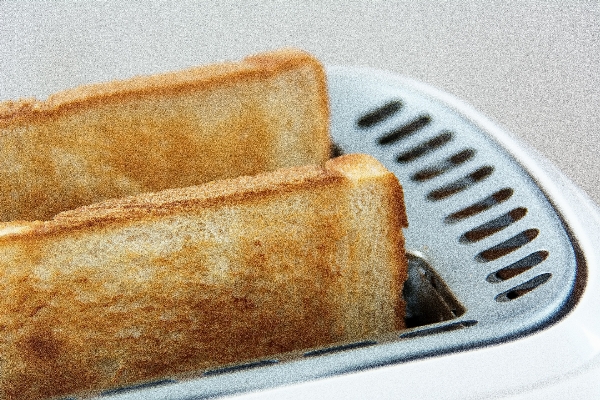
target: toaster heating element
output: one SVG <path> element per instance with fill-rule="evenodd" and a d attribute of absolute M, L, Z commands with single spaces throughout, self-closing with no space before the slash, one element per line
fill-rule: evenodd
<path fill-rule="evenodd" d="M 103 392 L 99 397 L 109 399 L 188 399 L 209 398 L 235 394 L 253 396 L 273 390 L 276 397 L 285 395 L 288 387 L 304 388 L 307 382 L 317 382 L 318 387 L 334 387 L 339 376 L 357 377 L 410 366 L 414 362 L 477 352 L 494 345 L 502 346 L 529 338 L 562 323 L 583 296 L 588 277 L 586 252 L 569 222 L 562 201 L 542 183 L 553 179 L 541 178 L 538 162 L 529 160 L 512 139 L 468 107 L 448 96 L 420 83 L 398 76 L 368 69 L 331 67 L 327 69 L 331 108 L 331 130 L 337 153 L 367 153 L 373 155 L 398 177 L 404 188 L 409 226 L 405 231 L 409 262 L 409 276 L 403 294 L 407 303 L 407 330 L 357 343 L 344 343 L 330 347 L 274 356 L 270 358 L 204 371 L 186 379 L 171 379 Z M 597 215 L 594 206 L 586 206 L 592 219 Z"/>

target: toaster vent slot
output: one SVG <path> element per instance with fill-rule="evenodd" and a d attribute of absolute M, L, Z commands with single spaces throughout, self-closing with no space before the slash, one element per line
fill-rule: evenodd
<path fill-rule="evenodd" d="M 410 176 L 412 180 L 418 182 L 423 182 L 434 178 L 470 160 L 474 156 L 475 152 L 473 149 L 466 149 L 446 159 L 439 163 L 423 169 Z"/>
<path fill-rule="evenodd" d="M 397 162 L 402 163 L 407 163 L 415 160 L 442 147 L 446 144 L 451 141 L 453 135 L 449 132 L 443 132 L 437 136 L 421 144 L 402 154 L 397 157 Z"/>
<path fill-rule="evenodd" d="M 364 115 L 358 119 L 357 124 L 358 128 L 368 128 L 378 124 L 394 116 L 402 107 L 402 103 L 398 100 L 392 100 L 381 107 L 376 109 L 375 110 Z"/>
<path fill-rule="evenodd" d="M 429 200 L 438 201 L 444 199 L 464 190 L 485 179 L 491 175 L 493 171 L 493 167 L 489 166 L 485 166 L 454 182 L 433 191 L 429 193 L 427 197 Z"/>
<path fill-rule="evenodd" d="M 370 340 L 331 347 L 311 351 L 304 353 L 304 357 L 310 357 L 333 353 L 371 346 L 378 343 L 375 341 Z"/>
<path fill-rule="evenodd" d="M 508 302 L 516 299 L 528 293 L 537 288 L 541 285 L 545 283 L 551 278 L 552 274 L 548 273 L 544 273 L 535 277 L 528 281 L 511 289 L 496 296 L 496 302 Z"/>
<path fill-rule="evenodd" d="M 449 215 L 445 219 L 445 223 L 455 223 L 473 216 L 485 211 L 507 200 L 512 196 L 514 192 L 512 188 L 505 188 L 500 190 L 480 201 Z"/>
<path fill-rule="evenodd" d="M 518 261 L 489 275 L 486 280 L 491 283 L 498 283 L 512 278 L 524 272 L 525 272 L 543 262 L 548 256 L 550 252 L 542 250 L 533 253 Z"/>
<path fill-rule="evenodd" d="M 524 217 L 527 213 L 527 209 L 523 207 L 518 207 L 503 215 L 484 224 L 470 230 L 461 236 L 460 241 L 464 243 L 473 243 L 479 241 L 500 231 Z"/>
<path fill-rule="evenodd" d="M 404 333 L 398 336 L 402 339 L 413 338 L 448 332 L 457 330 L 462 329 L 476 325 L 479 321 L 473 320 L 464 321 L 456 322 L 441 326 L 430 328 L 413 331 Z"/>
<path fill-rule="evenodd" d="M 273 359 L 268 359 L 266 360 L 262 360 L 254 362 L 247 363 L 230 366 L 205 371 L 203 375 L 207 376 L 217 375 L 221 374 L 234 372 L 251 369 L 276 364 L 280 361 Z"/>
<path fill-rule="evenodd" d="M 427 115 L 422 115 L 402 126 L 392 130 L 383 136 L 379 138 L 378 143 L 381 145 L 388 145 L 396 142 L 402 139 L 410 136 L 419 130 L 425 127 L 431 122 L 431 118 Z"/>
<path fill-rule="evenodd" d="M 99 395 L 103 396 L 107 396 L 129 392 L 138 390 L 146 388 L 156 387 L 168 384 L 176 383 L 177 381 L 173 379 L 164 379 L 160 380 L 141 383 L 139 384 L 111 389 L 104 391 Z"/>
<path fill-rule="evenodd" d="M 539 233 L 539 229 L 528 229 L 509 239 L 482 252 L 477 255 L 476 259 L 481 262 L 487 262 L 495 260 L 513 252 L 527 244 L 536 238 Z"/>

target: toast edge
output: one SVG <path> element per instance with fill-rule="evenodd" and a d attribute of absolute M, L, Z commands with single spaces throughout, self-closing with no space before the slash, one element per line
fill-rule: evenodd
<path fill-rule="evenodd" d="M 233 83 L 253 78 L 274 76 L 279 73 L 309 64 L 319 74 L 321 81 L 325 82 L 324 68 L 318 60 L 307 52 L 293 48 L 285 48 L 249 56 L 237 62 L 226 62 L 210 64 L 177 71 L 136 77 L 108 82 L 84 85 L 58 92 L 51 95 L 43 101 L 32 98 L 14 101 L 10 100 L 0 102 L 0 128 L 23 123 L 42 120 L 70 112 L 94 106 L 103 102 L 110 101 L 116 102 L 151 94 L 172 95 L 186 91 L 199 90 L 226 83 Z M 324 87 L 320 96 L 326 110 L 328 110 L 328 100 L 326 91 Z"/>
<path fill-rule="evenodd" d="M 389 205 L 392 209 L 396 209 L 396 213 L 399 217 L 399 226 L 403 228 L 408 227 L 408 220 L 404 200 L 404 195 L 402 187 L 396 176 L 388 170 L 378 161 L 372 156 L 365 154 L 347 154 L 327 161 L 324 167 L 332 171 L 335 171 L 353 181 L 357 182 L 363 179 L 371 179 L 375 177 L 385 177 L 390 183 L 389 187 L 394 191 L 389 198 L 394 202 Z"/>
<path fill-rule="evenodd" d="M 272 196 L 289 191 L 306 190 L 328 184 L 334 181 L 349 182 L 385 175 L 395 183 L 394 187 L 401 192 L 392 195 L 395 199 L 402 198 L 402 189 L 396 177 L 371 156 L 360 154 L 348 154 L 327 161 L 323 167 L 316 165 L 294 167 L 248 176 L 213 181 L 201 185 L 183 188 L 170 189 L 109 200 L 59 213 L 52 220 L 42 221 L 16 221 L 0 223 L 0 242 L 19 237 L 38 237 L 112 224 L 127 223 L 133 220 L 157 217 L 183 211 L 189 211 L 199 207 L 204 208 L 255 201 L 265 197 Z M 401 227 L 408 226 L 403 202 L 396 202 L 394 206 L 401 217 Z"/>

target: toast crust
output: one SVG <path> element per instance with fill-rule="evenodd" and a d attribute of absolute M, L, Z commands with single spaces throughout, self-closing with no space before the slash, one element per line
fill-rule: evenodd
<path fill-rule="evenodd" d="M 209 89 L 223 84 L 230 85 L 251 79 L 265 79 L 276 75 L 284 71 L 307 65 L 321 71 L 323 82 L 324 76 L 321 64 L 310 54 L 297 49 L 287 48 L 267 53 L 249 56 L 240 62 L 230 62 L 196 67 L 179 71 L 146 76 L 139 76 L 124 80 L 85 85 L 59 92 L 49 96 L 46 100 L 26 99 L 0 102 L 0 128 L 25 123 L 40 122 L 46 119 L 88 108 L 92 108 L 114 100 L 121 101 L 142 98 L 149 95 L 161 95 L 176 96 L 186 92 Z M 328 110 L 328 103 L 326 89 L 320 88 L 319 98 L 323 109 Z"/>
<path fill-rule="evenodd" d="M 0 224 L 0 242 L 18 237 L 36 240 L 42 237 L 89 228 L 95 229 L 100 226 L 124 224 L 136 219 L 149 219 L 199 209 L 218 208 L 223 206 L 266 201 L 270 198 L 301 190 L 311 191 L 324 186 L 344 182 L 343 174 L 314 165 L 308 165 L 248 176 L 212 181 L 202 185 L 192 187 L 168 189 L 158 192 L 151 192 L 120 198 L 112 199 L 59 213 L 51 221 L 14 221 Z"/>
<path fill-rule="evenodd" d="M 249 57 L 241 62 L 201 67 L 179 72 L 86 86 L 58 93 L 43 101 L 0 102 L 0 180 L 3 184 L 0 200 L 0 221 L 23 220 L 45 220 L 60 212 L 104 200 L 174 187 L 186 187 L 214 180 L 252 174 L 299 165 L 325 163 L 330 154 L 329 113 L 324 70 L 317 60 L 302 51 L 287 49 Z"/>
<path fill-rule="evenodd" d="M 307 166 L 220 182 L 109 201 L 63 213 L 48 221 L 4 224 L 0 229 L 0 324 L 5 334 L 0 337 L 0 397 L 22 396 L 35 399 L 194 373 L 215 366 L 348 341 L 359 340 L 403 328 L 401 289 L 407 273 L 401 227 L 407 225 L 401 190 L 397 178 L 369 156 L 347 155 L 327 162 L 324 167 Z"/>
<path fill-rule="evenodd" d="M 403 201 L 402 187 L 396 183 L 397 178 L 371 157 L 363 154 L 351 154 L 328 160 L 324 167 L 309 165 L 289 168 L 248 176 L 212 181 L 199 186 L 169 189 L 109 200 L 58 213 L 51 221 L 17 221 L 6 223 L 0 223 L 0 241 L 9 240 L 16 236 L 36 238 L 41 236 L 116 223 L 168 215 L 203 208 L 212 208 L 251 202 L 261 202 L 271 197 L 276 197 L 286 193 L 301 191 L 312 191 L 324 186 L 346 183 L 351 179 L 356 183 L 361 181 L 361 175 L 368 171 L 368 180 L 378 175 L 385 176 L 390 181 L 389 186 L 393 192 L 389 197 L 392 201 L 387 205 L 398 218 L 397 226 L 404 228 L 408 226 L 408 222 Z"/>

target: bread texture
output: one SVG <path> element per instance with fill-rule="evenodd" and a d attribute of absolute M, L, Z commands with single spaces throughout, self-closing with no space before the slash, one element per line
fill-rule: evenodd
<path fill-rule="evenodd" d="M 329 117 L 325 76 L 322 65 L 307 53 L 292 48 L 250 56 L 241 62 L 210 65 L 177 72 L 84 86 L 58 93 L 43 101 L 34 100 L 8 101 L 0 104 L 0 221 L 23 220 L 47 220 L 59 212 L 108 199 L 170 188 L 197 185 L 212 180 L 252 174 L 288 167 L 326 162 L 330 154 Z"/>
<path fill-rule="evenodd" d="M 211 182 L 203 185 L 115 199 L 62 213 L 50 221 L 0 223 L 0 355 L 0 399 L 36 399 L 113 387 L 202 370 L 216 366 L 343 342 L 360 340 L 403 328 L 404 305 L 401 294 L 407 272 L 402 227 L 407 226 L 402 189 L 395 176 L 369 155 L 347 155 L 327 161 L 324 166 L 300 166 L 268 173 Z"/>

